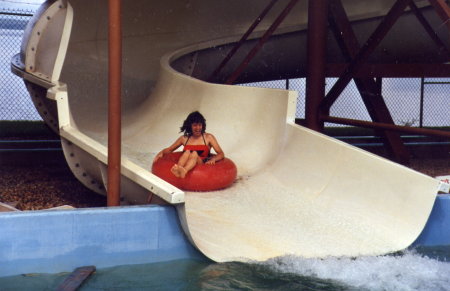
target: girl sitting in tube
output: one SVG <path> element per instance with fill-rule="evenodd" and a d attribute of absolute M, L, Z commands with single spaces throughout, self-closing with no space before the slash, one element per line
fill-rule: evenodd
<path fill-rule="evenodd" d="M 202 114 L 196 111 L 189 114 L 180 129 L 183 134 L 170 146 L 164 149 L 157 154 L 152 162 L 155 162 L 166 154 L 173 152 L 182 145 L 184 146 L 183 153 L 176 164 L 171 168 L 171 172 L 177 177 L 181 178 L 185 178 L 186 174 L 198 164 L 206 164 L 213 165 L 218 161 L 224 159 L 224 153 L 216 139 L 212 134 L 205 132 L 206 128 L 206 121 Z M 211 146 L 217 154 L 215 155 L 210 155 Z"/>

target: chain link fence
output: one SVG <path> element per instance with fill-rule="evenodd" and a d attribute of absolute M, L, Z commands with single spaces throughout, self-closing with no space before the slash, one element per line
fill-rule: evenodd
<path fill-rule="evenodd" d="M 406 125 L 423 127 L 443 127 L 450 126 L 450 78 L 438 79 L 405 78 L 403 79 L 383 79 L 382 94 L 394 121 L 398 125 Z M 11 73 L 10 64 L 11 57 L 20 51 L 21 42 L 24 29 L 34 10 L 14 10 L 0 8 L 0 120 L 42 120 L 37 112 L 21 79 Z M 343 92 L 332 107 L 330 112 L 332 116 L 370 121 L 370 117 L 355 85 L 352 81 Z M 298 98 L 296 114 L 296 118 L 305 118 L 305 79 L 291 79 L 247 84 L 243 85 L 251 86 L 294 90 L 298 92 Z M 326 91 L 330 90 L 337 78 L 328 78 L 326 84 Z M 326 126 L 338 126 L 335 124 L 326 124 Z"/>
<path fill-rule="evenodd" d="M 450 127 L 450 78 L 383 78 L 382 95 L 396 125 L 404 125 L 416 127 Z M 355 119 L 366 121 L 371 121 L 369 114 L 358 90 L 354 82 L 352 80 L 331 108 L 330 115 L 336 117 Z M 296 118 L 305 119 L 305 102 L 306 80 L 302 78 L 300 79 L 281 80 L 244 84 L 246 86 L 253 86 L 266 88 L 287 89 L 297 91 L 298 95 L 296 113 Z M 325 91 L 328 92 L 337 80 L 337 78 L 327 78 Z M 325 126 L 340 126 L 335 124 L 326 123 Z"/>
<path fill-rule="evenodd" d="M 0 8 L 0 120 L 42 120 L 34 106 L 22 79 L 11 72 L 10 62 L 13 55 L 19 53 L 24 29 L 29 20 L 34 12 L 34 10 L 28 10 L 4 8 Z"/>

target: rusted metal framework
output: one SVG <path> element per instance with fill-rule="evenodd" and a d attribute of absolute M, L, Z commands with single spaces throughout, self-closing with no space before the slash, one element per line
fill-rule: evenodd
<path fill-rule="evenodd" d="M 270 2 L 257 18 L 246 32 L 241 38 L 237 44 L 233 47 L 220 64 L 214 71 L 211 75 L 208 80 L 211 82 L 213 82 L 215 78 L 224 67 L 235 54 L 246 40 L 247 40 L 250 35 L 267 14 L 272 8 L 279 0 L 271 0 Z"/>
<path fill-rule="evenodd" d="M 419 128 L 414 128 L 395 125 L 382 96 L 381 89 L 381 78 L 388 74 L 395 77 L 420 77 L 431 76 L 430 72 L 420 71 L 424 68 L 424 64 L 414 64 L 400 65 L 392 64 L 388 66 L 378 65 L 378 75 L 376 81 L 372 76 L 361 73 L 357 74 L 368 58 L 406 9 L 409 6 L 439 50 L 443 50 L 450 56 L 449 52 L 443 42 L 439 39 L 412 0 L 397 0 L 364 45 L 360 47 L 351 27 L 347 16 L 340 0 L 329 0 L 330 12 L 328 16 L 330 27 L 348 63 L 338 80 L 322 101 L 317 111 L 319 122 L 330 122 L 374 128 L 379 132 L 387 148 L 396 160 L 400 162 L 407 162 L 409 158 L 409 153 L 402 141 L 399 132 L 406 132 L 427 135 L 436 135 L 444 137 L 450 137 L 449 132 L 438 132 L 434 130 Z M 348 119 L 331 117 L 327 112 L 348 84 L 353 78 L 373 122 L 364 122 Z M 448 5 L 442 1 L 430 1 L 444 22 L 448 22 L 450 14 L 443 14 L 442 11 L 448 11 Z M 448 66 L 429 64 L 427 68 L 433 70 L 446 72 L 442 76 L 450 76 Z M 396 68 L 398 75 L 392 74 L 391 68 Z"/>
<path fill-rule="evenodd" d="M 278 27 L 299 0 L 291 0 L 278 16 L 273 23 L 260 39 L 250 52 L 247 55 L 236 70 L 232 73 L 226 81 L 225 84 L 233 84 L 238 77 L 245 69 L 249 63 L 254 57 Z"/>
<path fill-rule="evenodd" d="M 399 132 L 446 137 L 450 137 L 449 132 L 420 128 L 415 128 L 395 125 L 382 95 L 382 77 L 450 77 L 450 65 L 421 63 L 411 64 L 368 64 L 367 60 L 406 9 L 409 7 L 432 40 L 437 49 L 450 57 L 450 52 L 448 48 L 438 36 L 412 0 L 397 0 L 364 44 L 359 44 L 343 6 L 341 0 L 308 0 L 308 61 L 307 65 L 305 121 L 306 126 L 317 131 L 323 131 L 324 122 L 328 122 L 374 128 L 382 138 L 386 147 L 394 159 L 403 163 L 409 160 L 410 155 L 402 140 Z M 329 113 L 331 107 L 351 80 L 354 80 L 372 120 L 371 122 L 342 118 L 331 117 Z M 225 83 L 232 84 L 258 51 L 272 34 L 297 1 L 290 1 L 287 6 L 235 71 L 231 74 Z M 327 34 L 328 28 L 331 30 L 346 60 L 346 64 L 332 64 L 326 62 Z M 450 31 L 450 9 L 444 0 L 428 0 L 437 14 Z M 337 81 L 325 96 L 325 77 L 338 77 Z M 238 48 L 242 42 L 236 45 L 233 54 Z M 220 68 L 226 64 L 229 58 L 222 63 Z M 267 9 L 274 5 L 272 0 Z M 251 30 L 257 25 L 256 20 Z"/>

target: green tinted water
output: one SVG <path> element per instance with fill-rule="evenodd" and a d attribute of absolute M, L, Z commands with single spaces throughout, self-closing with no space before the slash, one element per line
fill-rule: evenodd
<path fill-rule="evenodd" d="M 85 291 L 90 290 L 428 290 L 450 290 L 450 246 L 437 248 L 423 248 L 394 255 L 371 257 L 315 259 L 307 259 L 289 256 L 273 259 L 263 263 L 246 264 L 242 263 L 223 263 L 219 264 L 208 262 L 192 260 L 183 260 L 161 263 L 138 265 L 130 265 L 99 269 L 85 282 L 79 290 Z M 0 278 L 0 290 L 54 290 L 67 277 L 68 273 L 59 274 L 30 274 L 4 278 Z"/>

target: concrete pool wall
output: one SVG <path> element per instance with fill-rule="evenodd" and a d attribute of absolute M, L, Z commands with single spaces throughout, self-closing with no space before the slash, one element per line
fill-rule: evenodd
<path fill-rule="evenodd" d="M 175 208 L 170 206 L 126 206 L 122 207 L 76 209 L 70 210 L 55 210 L 12 212 L 0 213 L 0 277 L 31 273 L 46 273 L 69 272 L 80 266 L 93 265 L 99 268 L 121 265 L 151 263 L 182 259 L 206 259 L 189 242 L 182 231 Z M 450 245 L 450 195 L 438 195 L 428 222 L 413 246 L 427 246 Z"/>
<path fill-rule="evenodd" d="M 18 212 L 0 213 L 0 277 L 29 273 L 53 273 L 72 270 L 81 266 L 94 265 L 98 268 L 120 265 L 158 262 L 189 258 L 204 258 L 187 240 L 179 224 L 178 217 L 174 208 L 167 206 L 132 206 L 124 207 L 107 208 Z"/>

